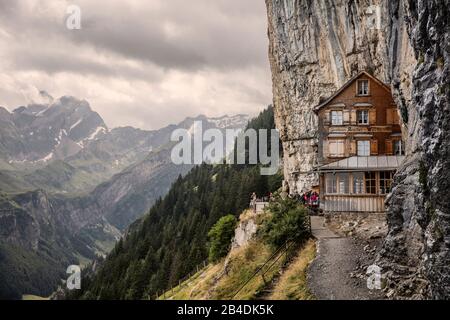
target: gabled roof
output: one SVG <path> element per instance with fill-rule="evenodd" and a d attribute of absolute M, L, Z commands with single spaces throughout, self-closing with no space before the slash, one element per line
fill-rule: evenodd
<path fill-rule="evenodd" d="M 317 106 L 313 109 L 316 113 L 322 108 L 331 102 L 334 98 L 340 94 L 351 85 L 360 77 L 364 75 L 368 77 L 378 83 L 390 93 L 391 93 L 391 90 L 389 86 L 384 83 L 380 80 L 365 71 L 361 71 L 347 82 L 337 91 L 330 97 L 322 103 Z"/>
<path fill-rule="evenodd" d="M 317 168 L 317 171 L 321 172 L 354 171 L 381 171 L 396 170 L 404 160 L 405 156 L 354 156 L 349 158 L 343 159 Z"/>

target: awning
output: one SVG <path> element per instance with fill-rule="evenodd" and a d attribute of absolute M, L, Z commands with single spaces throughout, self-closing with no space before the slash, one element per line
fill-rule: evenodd
<path fill-rule="evenodd" d="M 364 157 L 358 156 L 348 158 L 319 167 L 314 171 L 321 172 L 349 171 L 385 171 L 396 170 L 404 160 L 406 156 L 368 156 Z"/>

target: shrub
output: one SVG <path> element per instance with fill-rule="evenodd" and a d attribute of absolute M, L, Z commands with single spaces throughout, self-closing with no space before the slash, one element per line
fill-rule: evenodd
<path fill-rule="evenodd" d="M 233 237 L 236 224 L 237 220 L 234 215 L 228 215 L 221 218 L 211 229 L 208 234 L 209 239 L 210 243 L 209 256 L 209 260 L 212 262 L 216 262 L 227 255 L 230 247 L 231 241 Z"/>
<path fill-rule="evenodd" d="M 307 239 L 310 235 L 308 223 L 308 211 L 296 201 L 290 198 L 283 200 L 279 200 L 273 203 L 268 207 L 271 214 L 263 223 L 261 230 L 262 237 L 268 245 L 275 249 L 279 247 L 289 240 L 294 239 L 301 241 Z"/>

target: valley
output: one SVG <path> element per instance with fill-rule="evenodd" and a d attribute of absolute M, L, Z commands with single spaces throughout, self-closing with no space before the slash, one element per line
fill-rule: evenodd
<path fill-rule="evenodd" d="M 0 271 L 7 279 L 1 282 L 0 295 L 19 298 L 23 294 L 50 295 L 64 277 L 65 268 L 71 264 L 87 265 L 92 260 L 106 255 L 125 232 L 128 226 L 148 210 L 157 199 L 167 193 L 173 181 L 190 170 L 192 165 L 174 165 L 170 158 L 171 146 L 170 135 L 175 128 L 189 129 L 196 121 L 202 121 L 207 128 L 217 128 L 222 131 L 227 128 L 242 129 L 249 119 L 244 115 L 209 119 L 204 116 L 188 118 L 179 124 L 152 131 L 146 131 L 129 127 L 109 129 L 98 114 L 92 111 L 87 102 L 71 97 L 63 97 L 46 105 L 33 105 L 18 108 L 11 113 L 1 108 L 0 147 L 0 254 L 3 258 L 0 262 Z M 19 270 L 30 263 L 30 277 Z M 51 273 L 44 270 L 56 270 Z M 41 277 L 42 281 L 35 280 Z"/>

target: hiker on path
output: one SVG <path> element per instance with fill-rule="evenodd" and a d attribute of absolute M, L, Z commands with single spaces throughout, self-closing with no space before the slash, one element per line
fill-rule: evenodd
<path fill-rule="evenodd" d="M 319 196 L 317 192 L 313 192 L 311 195 L 310 200 L 311 206 L 315 206 L 314 207 L 319 205 Z"/>
<path fill-rule="evenodd" d="M 309 192 L 306 192 L 303 194 L 302 201 L 304 205 L 309 205 L 310 199 L 310 194 Z"/>

